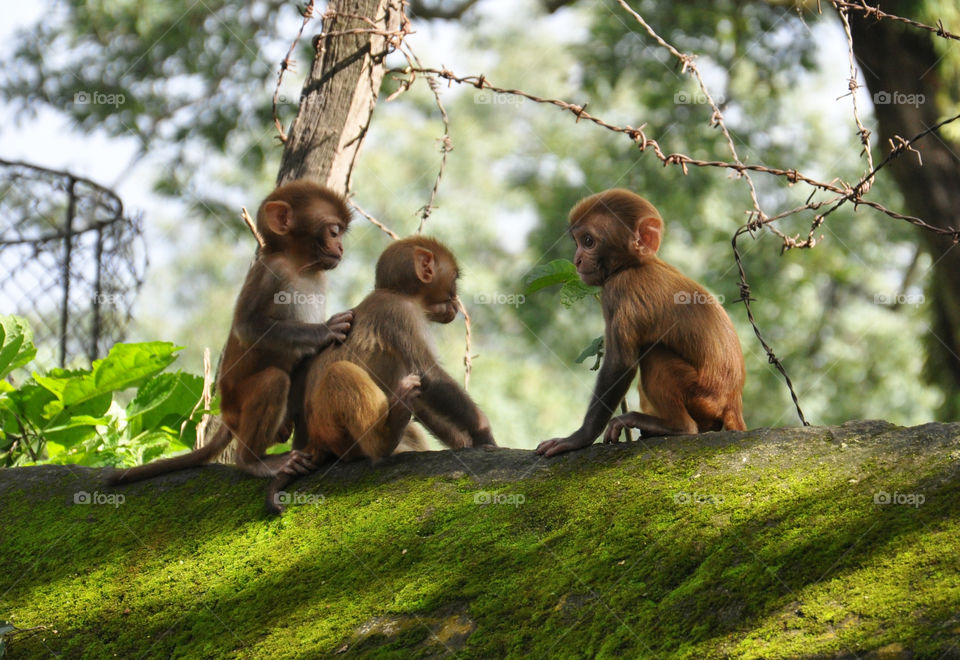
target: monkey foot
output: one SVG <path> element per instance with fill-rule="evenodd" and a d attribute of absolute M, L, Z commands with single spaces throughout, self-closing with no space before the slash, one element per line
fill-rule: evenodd
<path fill-rule="evenodd" d="M 609 423 L 604 434 L 603 444 L 615 444 L 620 442 L 621 431 L 627 426 L 618 417 L 614 417 Z"/>
<path fill-rule="evenodd" d="M 280 474 L 297 475 L 304 475 L 316 470 L 317 466 L 311 455 L 297 450 L 292 450 L 288 459 L 281 467 L 279 471 Z"/>
<path fill-rule="evenodd" d="M 268 499 L 267 504 L 267 512 L 272 515 L 278 516 L 283 514 L 285 512 L 285 508 L 279 501 L 279 494 L 275 494 Z"/>

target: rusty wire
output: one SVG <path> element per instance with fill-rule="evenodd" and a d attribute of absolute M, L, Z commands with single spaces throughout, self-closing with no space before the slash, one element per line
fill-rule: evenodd
<path fill-rule="evenodd" d="M 873 16 L 878 20 L 885 19 L 903 23 L 915 28 L 928 31 L 942 38 L 960 41 L 960 35 L 954 34 L 946 30 L 943 25 L 941 20 L 937 20 L 937 25 L 933 26 L 897 15 L 885 12 L 876 7 L 868 5 L 865 0 L 858 2 L 852 2 L 840 0 L 831 0 L 831 2 L 839 8 L 850 9 L 860 11 L 869 16 Z"/>
<path fill-rule="evenodd" d="M 425 79 L 436 99 L 444 129 L 441 139 L 441 164 L 427 203 L 419 211 L 421 218 L 418 233 L 432 211 L 452 145 L 449 136 L 449 118 L 439 96 L 439 80 L 524 98 L 538 104 L 555 106 L 575 116 L 577 124 L 582 120 L 627 137 L 643 152 L 650 150 L 664 166 L 677 165 L 686 175 L 690 166 L 726 169 L 734 172 L 747 183 L 753 208 L 747 213 L 748 219 L 733 235 L 732 244 L 739 275 L 740 302 L 744 304 L 749 321 L 769 360 L 784 377 L 802 424 L 807 425 L 798 397 L 784 366 L 764 338 L 751 309 L 750 287 L 736 241 L 745 234 L 754 235 L 764 228 L 782 241 L 782 250 L 814 248 L 818 242 L 815 233 L 829 215 L 848 202 L 869 207 L 892 218 L 910 223 L 928 232 L 952 237 L 955 242 L 960 241 L 960 229 L 953 227 L 936 227 L 919 218 L 897 212 L 864 197 L 869 191 L 876 174 L 894 159 L 909 151 L 919 154 L 914 147 L 915 143 L 945 125 L 960 119 L 960 114 L 949 117 L 909 139 L 896 135 L 884 160 L 874 166 L 870 145 L 870 133 L 861 120 L 856 98 L 858 87 L 852 38 L 848 20 L 849 11 L 857 11 L 880 20 L 892 20 L 933 33 L 942 38 L 960 40 L 958 36 L 946 30 L 940 20 L 933 26 L 885 12 L 862 1 L 831 0 L 840 16 L 847 42 L 850 73 L 847 92 L 852 98 L 854 120 L 869 170 L 852 186 L 839 179 L 821 181 L 794 170 L 741 161 L 720 109 L 706 85 L 692 55 L 681 52 L 664 39 L 624 0 L 617 1 L 642 26 L 654 41 L 679 61 L 682 73 L 690 73 L 711 106 L 710 125 L 720 129 L 732 157 L 732 161 L 696 159 L 681 153 L 665 153 L 656 139 L 646 136 L 646 126 L 616 125 L 588 112 L 585 106 L 554 98 L 541 97 L 522 90 L 495 86 L 483 75 L 459 75 L 446 68 L 424 67 L 414 52 L 404 40 L 412 32 L 404 3 L 401 27 L 396 32 L 384 33 L 369 18 L 354 16 L 369 23 L 372 27 L 326 33 L 321 36 L 345 34 L 376 33 L 387 37 L 390 48 L 404 55 L 408 66 L 388 72 L 401 75 L 399 88 L 387 98 L 388 102 L 409 90 L 418 76 Z M 762 210 L 751 172 L 783 178 L 790 185 L 801 183 L 813 189 L 805 204 L 770 216 Z M 774 226 L 776 222 L 806 211 L 817 211 L 826 206 L 828 210 L 814 215 L 807 237 L 789 236 Z M 468 382 L 471 362 L 469 352 L 470 333 L 469 316 L 461 303 L 467 321 L 466 378 Z M 369 214 L 354 206 L 371 222 L 395 239 L 396 234 Z M 813 200 L 818 190 L 832 194 L 828 200 Z M 324 18 L 334 14 L 329 10 Z"/>
<path fill-rule="evenodd" d="M 302 20 L 300 27 L 296 36 L 286 54 L 279 67 L 276 84 L 272 101 L 272 110 L 274 122 L 279 135 L 280 143 L 286 143 L 287 137 L 283 124 L 279 118 L 278 113 L 278 101 L 282 82 L 284 74 L 289 70 L 293 70 L 296 62 L 293 57 L 293 53 L 302 36 L 307 24 L 311 21 L 314 16 L 314 0 L 309 0 L 303 8 L 301 12 Z"/>

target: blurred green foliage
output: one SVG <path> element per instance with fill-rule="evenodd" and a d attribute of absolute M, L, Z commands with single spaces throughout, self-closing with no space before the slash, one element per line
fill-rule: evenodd
<path fill-rule="evenodd" d="M 745 183 L 722 169 L 667 167 L 624 137 L 580 121 L 556 108 L 471 87 L 443 87 L 454 147 L 427 230 L 449 243 L 465 266 L 460 292 L 473 318 L 471 393 L 488 413 L 501 444 L 524 447 L 577 428 L 595 375 L 575 358 L 603 331 L 600 310 L 592 295 L 568 309 L 549 291 L 523 296 L 531 272 L 572 255 L 565 214 L 584 195 L 615 186 L 628 187 L 653 200 L 667 223 L 661 256 L 723 298 L 741 337 L 748 369 L 744 414 L 750 427 L 797 424 L 788 391 L 762 351 L 743 311 L 730 238 L 752 207 Z M 252 241 L 238 228 L 233 200 L 238 189 L 249 208 L 269 189 L 280 159 L 268 108 L 276 63 L 294 34 L 298 18 L 289 3 L 259 1 L 245 4 L 175 2 L 145 10 L 141 3 L 70 3 L 18 40 L 11 73 L 0 89 L 6 98 L 40 100 L 69 114 L 85 129 L 140 137 L 144 149 L 160 155 L 157 189 L 184 200 L 189 219 L 169 218 L 167 237 L 173 246 L 190 246 L 163 271 L 152 273 L 154 292 L 162 289 L 170 306 L 152 304 L 141 317 L 152 336 L 184 336 L 190 365 L 205 344 L 217 351 L 225 336 L 232 303 L 252 251 Z M 922 288 L 905 277 L 914 260 L 921 274 L 929 265 L 911 228 L 869 210 L 846 207 L 829 217 L 816 250 L 781 252 L 781 243 L 768 233 L 740 242 L 758 324 L 791 374 L 808 420 L 822 425 L 871 416 L 906 424 L 932 419 L 944 393 L 922 381 L 922 338 L 929 330 Z M 612 122 L 640 126 L 668 152 L 724 161 L 731 156 L 692 80 L 621 8 L 583 1 L 549 15 L 531 2 L 482 2 L 459 22 L 418 22 L 411 43 L 427 66 L 446 65 L 461 74 L 482 73 L 496 85 L 589 105 L 590 112 Z M 846 45 L 837 18 L 761 2 L 643 2 L 630 3 L 675 47 L 695 55 L 744 160 L 805 171 L 817 178 L 855 181 L 865 170 L 847 93 Z M 356 202 L 402 235 L 415 231 L 440 163 L 440 113 L 422 80 L 396 100 L 378 105 L 354 180 Z M 355 303 L 372 285 L 371 265 L 389 239 L 360 217 L 349 232 L 345 264 L 332 275 L 328 312 Z M 806 202 L 810 189 L 754 174 L 762 205 L 768 216 Z M 116 111 L 70 102 L 78 89 L 116 89 L 129 103 Z M 439 350 L 454 373 L 463 358 L 463 327 L 437 329 Z M 902 203 L 891 181 L 880 176 L 870 195 L 893 209 Z M 284 88 L 295 99 L 310 55 L 301 44 L 299 78 L 290 74 Z M 807 234 L 811 212 L 780 223 L 786 234 Z M 955 14 L 955 9 L 931 0 L 928 11 Z M 398 88 L 395 76 L 386 77 L 383 98 Z M 891 305 L 902 293 L 917 304 Z M 293 105 L 282 107 L 284 120 L 292 118 Z"/>

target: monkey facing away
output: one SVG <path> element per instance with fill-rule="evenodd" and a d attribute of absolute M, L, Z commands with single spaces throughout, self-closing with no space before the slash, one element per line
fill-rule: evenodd
<path fill-rule="evenodd" d="M 343 254 L 342 237 L 352 219 L 344 197 L 312 181 L 300 180 L 278 186 L 260 205 L 255 223 L 264 243 L 249 270 L 235 305 L 233 321 L 222 358 L 218 376 L 223 424 L 208 444 L 189 453 L 129 469 L 117 469 L 107 478 L 110 484 L 128 483 L 211 461 L 226 448 L 234 434 L 238 440 L 237 465 L 255 476 L 273 476 L 281 469 L 306 473 L 312 466 L 307 456 L 298 451 L 266 456 L 267 447 L 286 439 L 283 429 L 289 433 L 296 406 L 291 404 L 291 372 L 305 358 L 346 337 L 352 323 L 352 311 L 342 312 L 323 322 L 325 272 L 338 266 Z"/>
<path fill-rule="evenodd" d="M 460 272 L 454 256 L 443 244 L 432 238 L 417 236 L 393 242 L 381 255 L 376 266 L 375 289 L 354 310 L 353 328 L 344 342 L 311 358 L 306 374 L 303 417 L 298 422 L 297 436 L 305 429 L 305 452 L 314 466 L 333 459 L 381 458 L 394 452 L 412 415 L 446 444 L 452 444 L 450 432 L 468 438 L 471 446 L 496 446 L 488 420 L 470 397 L 440 365 L 432 347 L 429 322 L 448 323 L 455 319 L 458 309 L 456 282 Z M 276 514 L 283 511 L 277 494 L 298 476 L 291 470 L 282 470 L 268 487 L 267 508 Z"/>
<path fill-rule="evenodd" d="M 741 397 L 745 379 L 745 366 L 738 337 L 726 311 L 703 287 L 657 257 L 664 225 L 656 208 L 645 199 L 625 189 L 611 189 L 583 199 L 570 212 L 569 231 L 577 246 L 574 260 L 579 275 L 586 284 L 601 286 L 601 301 L 605 324 L 605 354 L 582 426 L 569 436 L 543 441 L 535 451 L 547 457 L 590 445 L 605 428 L 604 442 L 617 443 L 623 427 L 638 428 L 644 436 L 688 434 L 726 429 L 745 430 Z M 641 412 L 631 412 L 610 418 L 629 388 L 639 366 Z"/>

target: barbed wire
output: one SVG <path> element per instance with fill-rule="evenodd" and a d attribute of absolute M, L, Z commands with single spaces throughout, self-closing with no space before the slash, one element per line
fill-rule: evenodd
<path fill-rule="evenodd" d="M 942 38 L 960 41 L 960 35 L 954 34 L 948 31 L 943 27 L 942 20 L 938 19 L 936 27 L 920 22 L 880 10 L 879 7 L 870 6 L 863 0 L 859 2 L 850 2 L 842 0 L 831 0 L 832 3 L 839 8 L 852 9 L 863 12 L 866 16 L 873 16 L 878 20 L 885 19 L 903 23 L 912 27 L 928 31 Z"/>
<path fill-rule="evenodd" d="M 293 70 L 296 62 L 293 56 L 294 51 L 302 36 L 307 24 L 311 21 L 314 16 L 314 0 L 308 0 L 307 4 L 301 9 L 302 21 L 298 32 L 279 67 L 276 84 L 272 101 L 272 110 L 274 122 L 278 132 L 280 142 L 285 144 L 287 140 L 287 136 L 282 122 L 279 117 L 278 110 L 278 102 L 284 74 L 289 70 Z"/>
<path fill-rule="evenodd" d="M 587 103 L 578 104 L 556 98 L 542 97 L 522 90 L 494 85 L 483 74 L 459 75 L 446 68 L 424 67 L 405 39 L 413 31 L 406 13 L 407 1 L 400 3 L 403 14 L 400 29 L 390 32 L 381 31 L 369 18 L 327 11 L 324 18 L 336 15 L 366 20 L 372 27 L 324 33 L 315 38 L 347 34 L 373 33 L 385 36 L 391 49 L 403 55 L 407 66 L 388 70 L 401 84 L 386 100 L 391 101 L 410 89 L 418 77 L 423 78 L 431 89 L 440 112 L 444 130 L 441 139 L 441 163 L 427 202 L 420 210 L 419 233 L 433 210 L 451 146 L 449 117 L 439 95 L 439 81 L 444 80 L 449 84 L 469 85 L 478 89 L 523 98 L 537 104 L 551 105 L 573 115 L 576 123 L 584 121 L 614 133 L 625 135 L 642 152 L 651 151 L 664 167 L 677 165 L 686 176 L 690 167 L 728 169 L 747 183 L 752 207 L 747 213 L 747 221 L 733 233 L 732 245 L 739 276 L 740 301 L 744 304 L 748 319 L 769 360 L 783 376 L 801 421 L 807 425 L 797 394 L 784 366 L 764 338 L 751 309 L 750 287 L 737 241 L 746 233 L 755 239 L 758 232 L 765 229 L 779 238 L 782 243 L 781 252 L 793 249 L 811 249 L 818 243 L 816 233 L 828 216 L 847 203 L 866 206 L 897 220 L 904 221 L 935 234 L 948 236 L 960 243 L 960 230 L 956 227 L 936 227 L 917 217 L 895 211 L 864 197 L 870 190 L 878 172 L 908 151 L 920 156 L 914 143 L 960 118 L 960 113 L 944 119 L 909 139 L 895 135 L 884 159 L 874 166 L 870 143 L 871 133 L 862 122 L 856 96 L 859 86 L 848 13 L 855 10 L 878 20 L 892 20 L 930 32 L 944 39 L 960 40 L 959 36 L 946 30 L 940 20 L 933 26 L 885 12 L 862 1 L 831 0 L 841 19 L 847 44 L 850 73 L 847 94 L 852 97 L 853 115 L 868 171 L 851 186 L 838 177 L 825 182 L 792 168 L 782 168 L 742 161 L 720 109 L 702 77 L 693 55 L 681 52 L 659 35 L 645 19 L 624 0 L 618 0 L 619 5 L 637 21 L 657 44 L 679 61 L 682 72 L 692 76 L 707 100 L 711 110 L 709 125 L 720 130 L 732 157 L 730 161 L 697 159 L 681 153 L 665 153 L 657 140 L 647 135 L 645 123 L 637 127 L 612 123 L 587 111 Z M 770 216 L 762 210 L 751 172 L 784 179 L 788 185 L 804 184 L 812 188 L 806 203 Z M 806 211 L 814 212 L 806 238 L 784 233 L 773 224 Z M 396 233 L 354 204 L 360 213 L 393 239 Z M 471 367 L 469 316 L 460 302 L 467 320 L 466 381 Z M 278 80 L 290 66 L 287 57 L 281 65 Z M 818 192 L 830 193 L 829 199 L 813 199 Z"/>

